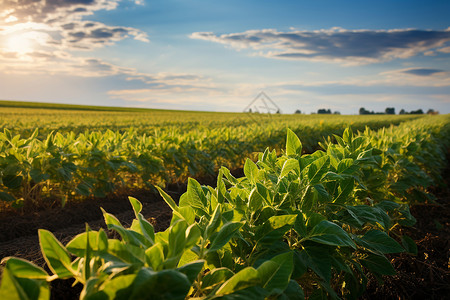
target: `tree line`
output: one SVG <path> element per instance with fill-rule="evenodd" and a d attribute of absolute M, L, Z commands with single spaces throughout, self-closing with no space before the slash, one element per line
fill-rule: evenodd
<path fill-rule="evenodd" d="M 380 114 L 395 115 L 395 108 L 391 107 L 387 107 L 384 112 L 376 112 L 367 110 L 363 107 L 362 106 L 359 110 L 359 114 L 362 115 L 376 114 Z M 424 114 L 424 112 L 422 109 L 414 110 L 408 112 L 403 109 L 401 109 L 399 113 L 400 115 L 405 114 Z M 435 109 L 430 109 L 425 113 L 434 115 L 439 113 L 440 112 L 433 110 Z"/>

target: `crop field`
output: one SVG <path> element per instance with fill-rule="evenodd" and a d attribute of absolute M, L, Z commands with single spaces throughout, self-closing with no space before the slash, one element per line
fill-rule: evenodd
<path fill-rule="evenodd" d="M 14 231 L 15 221 L 33 219 L 33 230 L 41 228 L 31 249 L 38 247 L 41 254 L 23 255 L 15 248 L 13 238 L 0 239 L 0 254 L 2 261 L 1 299 L 210 299 L 364 299 L 428 297 L 436 300 L 450 291 L 448 264 L 448 151 L 450 144 L 450 116 L 396 115 L 349 116 L 331 115 L 278 115 L 151 110 L 22 103 L 0 101 L 0 219 L 4 219 L 3 231 Z M 56 228 L 45 225 L 42 215 L 57 217 L 78 220 L 81 226 L 65 236 L 52 233 Z M 150 195 L 151 201 L 140 201 L 135 197 L 128 197 L 129 217 L 122 219 L 124 207 L 108 212 L 108 203 L 126 195 Z M 92 209 L 98 211 L 106 224 L 89 226 L 77 207 L 84 207 L 87 216 Z M 156 215 L 160 203 L 165 207 L 165 214 Z M 404 280 L 410 274 L 415 274 L 416 279 Z M 25 243 L 16 235 L 17 244 Z"/>
<path fill-rule="evenodd" d="M 364 130 L 366 126 L 375 130 L 416 118 L 418 116 L 374 116 L 370 117 L 352 116 L 261 115 L 255 114 L 217 113 L 165 111 L 138 109 L 134 111 L 130 109 L 103 111 L 94 106 L 90 111 L 86 106 L 49 105 L 35 106 L 22 104 L 18 102 L 4 102 L 0 127 L 0 167 L 2 171 L 0 185 L 0 198 L 5 206 L 32 208 L 59 201 L 65 203 L 90 196 L 103 197 L 112 192 L 125 189 L 148 188 L 155 185 L 164 186 L 171 183 L 185 182 L 189 176 L 196 177 L 214 176 L 222 165 L 230 169 L 242 168 L 246 158 L 268 146 L 279 151 L 285 143 L 286 127 L 300 135 L 305 153 L 310 153 L 318 148 L 318 143 L 324 141 L 324 137 L 342 134 L 345 128 L 351 125 L 354 130 Z"/>

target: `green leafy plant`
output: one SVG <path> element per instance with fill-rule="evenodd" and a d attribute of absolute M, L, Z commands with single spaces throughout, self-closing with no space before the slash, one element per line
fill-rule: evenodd
<path fill-rule="evenodd" d="M 231 169 L 242 168 L 247 157 L 254 157 L 254 152 L 271 146 L 280 152 L 286 141 L 284 127 L 290 127 L 301 136 L 303 143 L 302 151 L 313 152 L 322 138 L 343 133 L 345 127 L 352 123 L 353 128 L 362 130 L 367 126 L 375 130 L 415 118 L 410 116 L 374 116 L 366 118 L 350 118 L 343 116 L 328 116 L 326 123 L 319 116 L 274 116 L 270 121 L 259 124 L 250 118 L 243 118 L 243 114 L 212 114 L 177 112 L 160 112 L 128 114 L 115 112 L 104 112 L 43 110 L 38 112 L 33 109 L 2 108 L 2 120 L 0 138 L 0 200 L 3 207 L 24 207 L 28 209 L 51 206 L 59 202 L 63 205 L 68 201 L 82 200 L 91 197 L 103 197 L 115 191 L 149 187 L 171 183 L 185 182 L 188 177 L 212 177 L 222 165 Z M 186 120 L 180 123 L 173 121 L 174 118 Z M 402 186 L 400 181 L 397 185 L 398 191 Z M 35 124 L 40 124 L 39 130 L 35 129 Z"/>
<path fill-rule="evenodd" d="M 294 132 L 288 129 L 284 154 L 280 155 L 268 149 L 258 155 L 257 162 L 247 159 L 244 165 L 244 176 L 236 179 L 225 166 L 219 170 L 216 188 L 201 185 L 194 179 L 189 179 L 186 193 L 181 196 L 178 204 L 159 187 L 160 195 L 173 211 L 170 227 L 162 232 L 155 233 L 153 227 L 141 214 L 142 204 L 134 198 L 129 198 L 136 217 L 131 226 L 126 229 L 114 215 L 103 212 L 108 229 L 116 232 L 120 238 L 110 238 L 104 230 L 93 231 L 86 227 L 86 231 L 63 246 L 49 231 L 39 230 L 39 238 L 42 252 L 51 274 L 33 264 L 17 258 L 6 258 L 0 293 L 6 299 L 49 299 L 49 282 L 56 279 L 74 278 L 76 283 L 84 285 L 80 299 L 220 299 L 265 299 L 342 298 L 357 299 L 364 292 L 369 272 L 380 279 L 396 273 L 385 254 L 403 252 L 418 252 L 413 241 L 408 236 L 400 236 L 395 229 L 398 225 L 409 226 L 415 222 L 402 195 L 397 192 L 391 183 L 397 168 L 389 165 L 391 152 L 374 146 L 382 144 L 372 134 L 356 135 L 347 128 L 342 137 L 336 136 L 337 144 L 325 143 L 324 150 L 302 155 L 302 144 Z M 380 182 L 376 183 L 373 177 L 375 173 Z"/>

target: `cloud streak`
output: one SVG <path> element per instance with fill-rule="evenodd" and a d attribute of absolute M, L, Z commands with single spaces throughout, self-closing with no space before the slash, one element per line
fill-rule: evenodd
<path fill-rule="evenodd" d="M 335 62 L 350 65 L 367 64 L 388 61 L 399 58 L 407 58 L 435 50 L 445 53 L 446 46 L 450 41 L 450 29 L 442 30 L 399 29 L 385 30 L 350 30 L 339 28 L 334 28 L 327 30 L 281 32 L 274 29 L 252 30 L 243 32 L 217 35 L 211 32 L 193 32 L 189 38 L 204 40 L 228 45 L 236 49 L 253 49 L 257 54 L 270 58 Z"/>
<path fill-rule="evenodd" d="M 439 69 L 420 68 L 412 68 L 410 69 L 404 70 L 402 71 L 403 73 L 415 75 L 420 76 L 431 76 L 434 74 L 440 73 L 444 73 L 446 71 Z"/>

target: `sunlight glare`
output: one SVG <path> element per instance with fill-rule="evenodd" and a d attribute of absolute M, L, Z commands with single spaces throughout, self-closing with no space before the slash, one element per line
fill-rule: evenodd
<path fill-rule="evenodd" d="M 22 54 L 28 53 L 33 51 L 34 47 L 34 39 L 29 34 L 25 33 L 26 34 L 21 34 L 12 36 L 7 39 L 6 44 L 6 49 L 7 51 Z"/>

